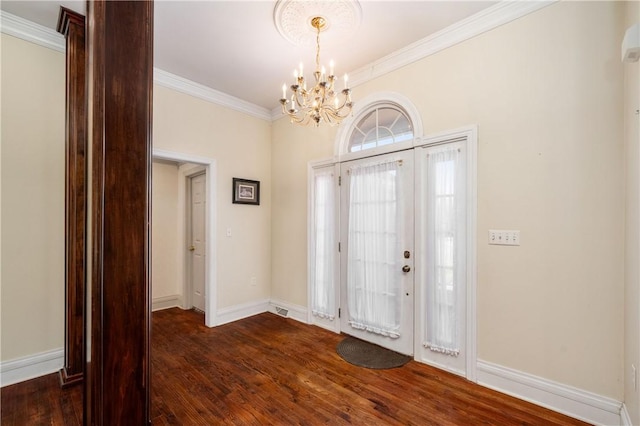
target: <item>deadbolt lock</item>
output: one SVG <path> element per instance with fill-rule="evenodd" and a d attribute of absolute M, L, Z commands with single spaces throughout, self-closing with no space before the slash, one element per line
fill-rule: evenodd
<path fill-rule="evenodd" d="M 410 272 L 411 270 L 411 269 L 409 265 L 405 265 L 402 267 L 402 271 L 406 273 Z"/>
<path fill-rule="evenodd" d="M 410 251 L 406 250 L 405 252 L 404 250 L 404 257 L 405 259 L 409 259 L 411 254 L 410 255 Z"/>

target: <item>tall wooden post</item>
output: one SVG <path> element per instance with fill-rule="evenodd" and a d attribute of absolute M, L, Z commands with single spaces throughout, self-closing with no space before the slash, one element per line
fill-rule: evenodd
<path fill-rule="evenodd" d="M 85 289 L 86 195 L 86 153 L 87 143 L 86 124 L 87 114 L 85 60 L 85 17 L 73 11 L 61 6 L 57 28 L 57 31 L 66 37 L 66 122 L 65 207 L 65 331 L 64 365 L 60 372 L 60 382 L 63 387 L 82 382 L 84 363 L 84 319 Z"/>
<path fill-rule="evenodd" d="M 85 383 L 85 425 L 141 425 L 150 423 L 150 367 L 149 363 L 150 327 L 150 198 L 153 61 L 153 1 L 112 1 L 96 0 L 87 2 L 88 44 L 88 72 L 91 215 L 90 220 L 91 261 L 90 316 L 90 345 Z"/>

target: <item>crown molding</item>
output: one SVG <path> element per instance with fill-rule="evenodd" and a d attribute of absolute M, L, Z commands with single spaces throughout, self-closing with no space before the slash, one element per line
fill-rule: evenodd
<path fill-rule="evenodd" d="M 520 18 L 554 3 L 559 0 L 547 1 L 502 1 L 438 32 L 403 48 L 350 73 L 352 88 L 441 51 L 469 39 Z M 225 107 L 268 121 L 274 121 L 283 117 L 280 105 L 270 110 L 154 67 L 154 82 L 161 85 L 204 100 Z M 64 37 L 51 29 L 5 12 L 0 11 L 2 32 L 61 52 L 65 50 Z"/>
<path fill-rule="evenodd" d="M 65 52 L 65 40 L 64 36 L 49 28 L 6 12 L 0 10 L 0 24 L 2 33 L 4 33 L 41 46 L 61 52 Z"/>
<path fill-rule="evenodd" d="M 422 59 L 505 24 L 513 21 L 559 1 L 557 0 L 550 0 L 546 1 L 502 1 L 467 18 L 441 30 L 425 38 L 411 44 L 354 71 L 349 73 L 351 87 L 355 87 L 393 71 Z M 280 106 L 271 109 L 271 121 L 284 117 Z"/>
<path fill-rule="evenodd" d="M 357 86 L 402 67 L 410 64 L 467 40 L 555 3 L 557 0 L 549 1 L 502 1 L 446 28 L 394 52 L 374 62 L 356 70 L 349 75 L 352 87 Z"/>
<path fill-rule="evenodd" d="M 271 121 L 271 115 L 270 110 L 245 101 L 154 67 L 154 82 L 165 87 L 199 98 L 209 102 L 265 120 Z M 51 29 L 6 12 L 0 11 L 1 32 L 41 46 L 61 52 L 65 52 L 65 37 Z"/>
<path fill-rule="evenodd" d="M 232 96 L 192 81 L 154 67 L 154 82 L 160 85 L 204 100 L 218 105 L 250 115 L 267 121 L 271 121 L 271 114 L 270 110 Z"/>

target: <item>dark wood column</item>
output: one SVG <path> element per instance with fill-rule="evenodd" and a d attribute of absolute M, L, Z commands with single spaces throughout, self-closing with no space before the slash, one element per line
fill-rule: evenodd
<path fill-rule="evenodd" d="M 57 31 L 66 37 L 66 137 L 65 246 L 65 336 L 64 365 L 60 372 L 60 382 L 63 387 L 82 382 L 84 367 L 84 315 L 85 293 L 86 191 L 86 147 L 87 143 L 86 124 L 86 116 L 85 31 L 85 17 L 61 6 L 57 28 Z"/>
<path fill-rule="evenodd" d="M 142 425 L 150 423 L 150 368 L 149 361 L 150 339 L 150 201 L 153 59 L 153 1 L 112 1 L 96 0 L 87 2 L 89 127 L 91 167 L 90 184 L 91 197 L 90 326 L 87 330 L 91 337 L 85 383 L 85 425 Z"/>

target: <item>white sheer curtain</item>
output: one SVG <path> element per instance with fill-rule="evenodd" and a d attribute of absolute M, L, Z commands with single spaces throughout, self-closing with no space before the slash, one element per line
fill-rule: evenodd
<path fill-rule="evenodd" d="M 424 346 L 434 351 L 457 356 L 460 348 L 459 334 L 460 318 L 459 306 L 464 296 L 464 281 L 466 277 L 466 252 L 465 235 L 466 217 L 465 172 L 464 153 L 458 143 L 428 150 L 424 179 L 426 187 L 426 202 L 425 229 L 427 238 L 426 251 L 426 333 Z"/>
<path fill-rule="evenodd" d="M 312 314 L 322 318 L 334 319 L 336 310 L 335 301 L 335 259 L 337 247 L 335 241 L 335 217 L 336 213 L 334 176 L 333 167 L 314 170 L 314 244 L 312 256 L 313 261 L 312 270 L 313 277 L 311 293 Z"/>
<path fill-rule="evenodd" d="M 347 280 L 349 323 L 352 327 L 395 338 L 400 337 L 401 267 L 398 263 L 401 251 L 399 236 L 401 229 L 401 201 L 402 193 L 398 176 L 401 171 L 401 161 L 395 160 L 390 162 L 356 165 L 349 168 L 350 182 L 348 236 L 348 271 Z"/>

